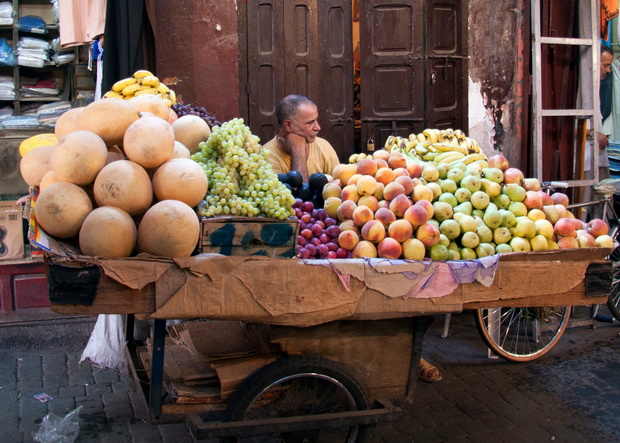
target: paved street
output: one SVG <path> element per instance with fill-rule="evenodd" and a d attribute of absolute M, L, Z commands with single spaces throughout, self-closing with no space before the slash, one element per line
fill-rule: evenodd
<path fill-rule="evenodd" d="M 440 338 L 444 317 L 438 317 L 427 335 L 423 355 L 441 369 L 444 380 L 434 384 L 420 382 L 414 405 L 403 405 L 406 419 L 397 423 L 379 425 L 371 431 L 370 442 L 544 441 L 593 442 L 620 441 L 620 325 L 600 324 L 597 329 L 582 327 L 569 329 L 557 347 L 550 354 L 535 362 L 518 364 L 487 358 L 487 352 L 476 331 L 471 313 L 453 315 L 448 338 Z M 87 363 L 78 363 L 93 326 L 94 317 L 50 320 L 42 318 L 28 322 L 4 321 L 0 326 L 0 420 L 4 442 L 30 442 L 43 417 L 50 411 L 61 416 L 81 405 L 79 442 L 193 442 L 185 424 L 148 425 L 145 401 L 135 390 L 131 379 L 109 370 L 100 370 Z M 43 403 L 33 396 L 40 393 L 47 393 L 53 400 Z"/>

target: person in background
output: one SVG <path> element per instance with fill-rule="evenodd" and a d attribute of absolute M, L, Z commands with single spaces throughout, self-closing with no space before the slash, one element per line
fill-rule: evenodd
<path fill-rule="evenodd" d="M 286 173 L 292 170 L 296 170 L 302 174 L 304 181 L 308 181 L 308 177 L 316 171 L 331 175 L 333 170 L 340 162 L 336 153 L 331 145 L 325 140 L 317 136 L 321 128 L 318 123 L 318 111 L 316 105 L 308 98 L 301 95 L 294 94 L 284 97 L 276 106 L 275 113 L 280 130 L 276 136 L 262 147 L 270 150 L 269 161 L 274 173 Z M 422 358 L 417 371 L 420 379 L 430 382 L 440 381 L 442 376 L 438 369 Z"/>
<path fill-rule="evenodd" d="M 328 141 L 317 136 L 321 128 L 317 121 L 318 117 L 317 106 L 308 98 L 301 95 L 293 94 L 285 97 L 276 105 L 275 112 L 278 124 L 280 128 L 278 134 L 262 147 L 270 151 L 268 160 L 275 173 L 286 173 L 292 170 L 298 171 L 306 183 L 311 174 L 319 172 L 331 175 L 333 170 L 340 162 L 334 149 Z"/>

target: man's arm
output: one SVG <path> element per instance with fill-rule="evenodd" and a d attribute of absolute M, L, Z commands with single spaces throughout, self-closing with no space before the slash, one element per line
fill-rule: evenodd
<path fill-rule="evenodd" d="M 309 146 L 304 138 L 294 133 L 289 133 L 285 138 L 278 136 L 278 142 L 282 145 L 284 149 L 291 157 L 291 170 L 297 170 L 302 176 L 304 182 L 307 182 L 309 177 L 308 175 L 307 164 L 309 153 Z"/>

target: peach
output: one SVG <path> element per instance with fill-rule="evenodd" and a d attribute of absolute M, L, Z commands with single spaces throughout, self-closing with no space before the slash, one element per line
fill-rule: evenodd
<path fill-rule="evenodd" d="M 558 239 L 557 243 L 559 248 L 562 249 L 566 249 L 579 248 L 579 244 L 577 238 L 575 237 L 566 237 L 560 236 Z"/>
<path fill-rule="evenodd" d="M 378 203 L 378 208 L 389 208 L 389 201 L 387 200 L 379 200 Z"/>
<path fill-rule="evenodd" d="M 382 222 L 384 226 L 389 226 L 388 225 L 396 220 L 396 217 L 394 213 L 388 208 L 378 208 L 375 212 L 375 219 L 380 221 Z"/>
<path fill-rule="evenodd" d="M 409 172 L 404 168 L 397 168 L 393 170 L 394 173 L 396 178 L 400 176 L 404 176 L 409 177 Z"/>
<path fill-rule="evenodd" d="M 340 195 L 342 201 L 348 201 L 346 200 L 352 201 L 356 203 L 358 202 L 360 196 L 356 185 L 347 185 L 342 189 L 341 193 L 341 197 Z"/>
<path fill-rule="evenodd" d="M 341 189 L 339 185 L 333 182 L 331 183 L 327 183 L 324 187 L 322 191 L 322 196 L 324 200 L 326 200 L 330 197 L 340 197 L 341 195 Z"/>
<path fill-rule="evenodd" d="M 564 217 L 557 220 L 554 226 L 554 231 L 558 236 L 567 237 L 577 237 L 575 224 L 568 218 Z"/>
<path fill-rule="evenodd" d="M 374 177 L 370 175 L 364 175 L 358 179 L 356 184 L 358 193 L 363 196 L 373 195 L 376 191 L 377 187 L 377 183 Z"/>
<path fill-rule="evenodd" d="M 383 168 L 388 168 L 388 164 L 387 161 L 381 158 L 375 158 L 372 160 L 376 163 L 377 167 L 377 170 Z M 376 171 L 375 174 L 376 176 Z"/>
<path fill-rule="evenodd" d="M 523 202 L 528 209 L 542 209 L 543 205 L 541 196 L 535 191 L 530 190 L 525 192 L 525 198 Z"/>
<path fill-rule="evenodd" d="M 402 184 L 395 181 L 385 184 L 383 191 L 383 196 L 385 200 L 392 200 L 398 195 L 405 194 L 405 189 Z"/>
<path fill-rule="evenodd" d="M 414 202 L 417 202 L 421 200 L 426 200 L 432 202 L 434 198 L 434 194 L 432 189 L 428 187 L 424 184 L 419 184 L 414 186 L 413 193 L 412 191 L 411 196 Z"/>
<path fill-rule="evenodd" d="M 558 214 L 558 218 L 562 218 L 567 217 L 568 214 L 570 213 L 564 205 L 560 204 L 554 204 L 555 208 L 556 207 Z"/>
<path fill-rule="evenodd" d="M 340 233 L 338 237 L 338 242 L 339 246 L 350 251 L 352 251 L 359 242 L 359 236 L 355 231 L 351 230 L 345 230 Z"/>
<path fill-rule="evenodd" d="M 514 183 L 519 185 L 521 184 L 524 177 L 522 171 L 516 168 L 509 168 L 504 171 L 504 183 L 508 184 L 510 183 Z"/>
<path fill-rule="evenodd" d="M 397 176 L 395 179 L 395 183 L 398 183 L 402 185 L 404 189 L 406 195 L 410 195 L 412 192 L 414 187 L 414 183 L 412 179 L 407 175 L 408 176 Z"/>
<path fill-rule="evenodd" d="M 400 243 L 396 240 L 390 237 L 385 237 L 377 246 L 377 255 L 384 258 L 397 259 L 401 256 L 402 252 L 402 247 Z"/>
<path fill-rule="evenodd" d="M 395 151 L 391 153 L 387 161 L 390 168 L 394 170 L 398 168 L 402 168 L 405 169 L 406 167 L 406 163 L 407 163 L 405 155 L 400 152 Z"/>
<path fill-rule="evenodd" d="M 403 218 L 406 220 L 415 228 L 427 222 L 430 218 L 426 208 L 422 205 L 414 204 L 405 211 Z M 430 207 L 433 211 L 432 205 Z"/>
<path fill-rule="evenodd" d="M 576 238 L 580 247 L 583 248 L 593 248 L 597 247 L 596 241 L 595 237 L 588 233 L 584 230 L 580 230 L 577 232 L 577 236 Z"/>
<path fill-rule="evenodd" d="M 339 180 L 340 173 L 345 164 L 337 164 L 332 171 L 332 174 L 331 174 L 334 180 Z"/>
<path fill-rule="evenodd" d="M 494 168 L 498 168 L 502 170 L 503 171 L 507 170 L 509 167 L 509 163 L 507 159 L 504 155 L 500 154 L 495 154 L 497 155 L 489 156 L 488 161 L 489 167 Z"/>
<path fill-rule="evenodd" d="M 324 208 L 328 215 L 332 218 L 336 219 L 338 216 L 338 209 L 342 202 L 342 200 L 338 197 L 328 197 L 324 202 Z"/>
<path fill-rule="evenodd" d="M 352 212 L 352 219 L 357 226 L 361 227 L 367 222 L 374 219 L 374 213 L 371 209 L 366 206 L 359 206 Z"/>
<path fill-rule="evenodd" d="M 412 238 L 413 232 L 413 228 L 410 222 L 404 219 L 399 219 L 390 224 L 388 228 L 388 236 L 396 240 L 401 243 L 410 238 Z"/>
<path fill-rule="evenodd" d="M 361 235 L 364 240 L 370 241 L 374 243 L 377 243 L 384 239 L 386 234 L 386 230 L 384 224 L 378 220 L 370 220 L 362 226 L 361 231 Z"/>
<path fill-rule="evenodd" d="M 377 163 L 372 159 L 367 157 L 361 160 L 357 164 L 357 173 L 364 175 L 369 175 L 374 176 L 377 170 Z"/>
<path fill-rule="evenodd" d="M 375 192 L 374 195 L 377 199 L 379 201 L 384 200 L 383 193 L 385 186 L 383 183 L 377 183 L 377 187 Z"/>
<path fill-rule="evenodd" d="M 542 190 L 538 190 L 540 191 L 536 191 L 540 196 L 544 207 L 545 206 L 546 206 L 555 204 L 553 200 L 550 195 L 546 192 Z"/>
<path fill-rule="evenodd" d="M 357 205 L 354 201 L 350 200 L 344 200 L 340 205 L 337 210 L 337 218 L 341 221 L 352 220 L 352 216 L 354 211 L 357 207 Z"/>
<path fill-rule="evenodd" d="M 400 194 L 390 201 L 389 205 L 389 209 L 395 214 L 397 218 L 403 217 L 407 209 L 412 206 L 412 202 L 408 196 L 404 194 Z"/>
<path fill-rule="evenodd" d="M 594 237 L 598 237 L 602 235 L 607 235 L 609 231 L 609 227 L 607 223 L 603 220 L 599 218 L 594 218 L 587 223 L 586 227 L 586 231 Z"/>
<path fill-rule="evenodd" d="M 432 204 L 429 200 L 420 200 L 414 203 L 417 205 L 421 206 L 427 211 L 429 221 L 434 215 L 434 208 Z"/>
<path fill-rule="evenodd" d="M 396 177 L 393 171 L 393 170 L 388 167 L 382 167 L 384 168 L 379 168 L 375 174 L 375 178 L 377 182 L 380 182 L 387 186 L 387 184 L 393 182 Z"/>
<path fill-rule="evenodd" d="M 356 185 L 358 181 L 362 176 L 362 175 L 357 173 L 352 176 L 351 176 L 347 182 L 347 185 Z"/>
<path fill-rule="evenodd" d="M 560 204 L 566 207 L 569 205 L 569 199 L 567 195 L 563 193 L 559 192 L 556 192 L 550 195 L 555 204 Z"/>
<path fill-rule="evenodd" d="M 373 154 L 373 159 L 375 160 L 379 159 L 385 161 L 387 167 L 387 162 L 391 154 L 387 150 L 383 149 L 382 149 L 375 151 Z"/>
<path fill-rule="evenodd" d="M 376 212 L 378 208 L 378 200 L 372 195 L 367 195 L 360 197 L 360 198 L 358 202 L 358 206 L 364 206 L 368 207 L 374 212 Z"/>
<path fill-rule="evenodd" d="M 377 249 L 373 243 L 365 240 L 361 240 L 355 247 L 352 252 L 352 258 L 359 258 L 363 257 L 372 258 L 377 258 Z"/>
<path fill-rule="evenodd" d="M 409 260 L 413 260 L 420 261 L 424 259 L 426 249 L 423 243 L 419 240 L 415 238 L 410 238 L 402 243 L 402 253 L 405 259 Z"/>
<path fill-rule="evenodd" d="M 345 164 L 341 169 L 338 177 L 342 186 L 346 186 L 348 184 L 348 180 L 354 175 L 357 173 L 357 165 L 355 164 Z"/>
<path fill-rule="evenodd" d="M 407 163 L 407 167 L 406 168 L 411 178 L 417 178 L 421 177 L 423 168 L 422 164 L 418 162 L 414 161 L 411 161 Z"/>
<path fill-rule="evenodd" d="M 415 237 L 423 243 L 426 248 L 429 248 L 440 241 L 440 231 L 436 226 L 429 222 L 427 222 L 418 227 L 415 232 Z"/>
<path fill-rule="evenodd" d="M 341 232 L 349 230 L 351 230 L 357 233 L 357 234 L 361 233 L 359 227 L 352 221 L 354 220 L 346 220 L 341 223 L 340 222 L 339 228 Z"/>

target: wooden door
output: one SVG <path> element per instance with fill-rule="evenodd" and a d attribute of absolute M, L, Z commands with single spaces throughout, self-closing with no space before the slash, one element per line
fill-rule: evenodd
<path fill-rule="evenodd" d="M 251 129 L 266 144 L 278 131 L 275 115 L 275 106 L 282 97 L 292 93 L 304 94 L 316 103 L 319 111 L 320 136 L 330 141 L 343 162 L 354 151 L 353 138 L 353 78 L 351 36 L 351 0 L 256 0 L 245 3 L 245 24 L 246 30 L 244 44 L 247 48 L 247 71 L 245 75 L 248 104 L 247 112 Z"/>

